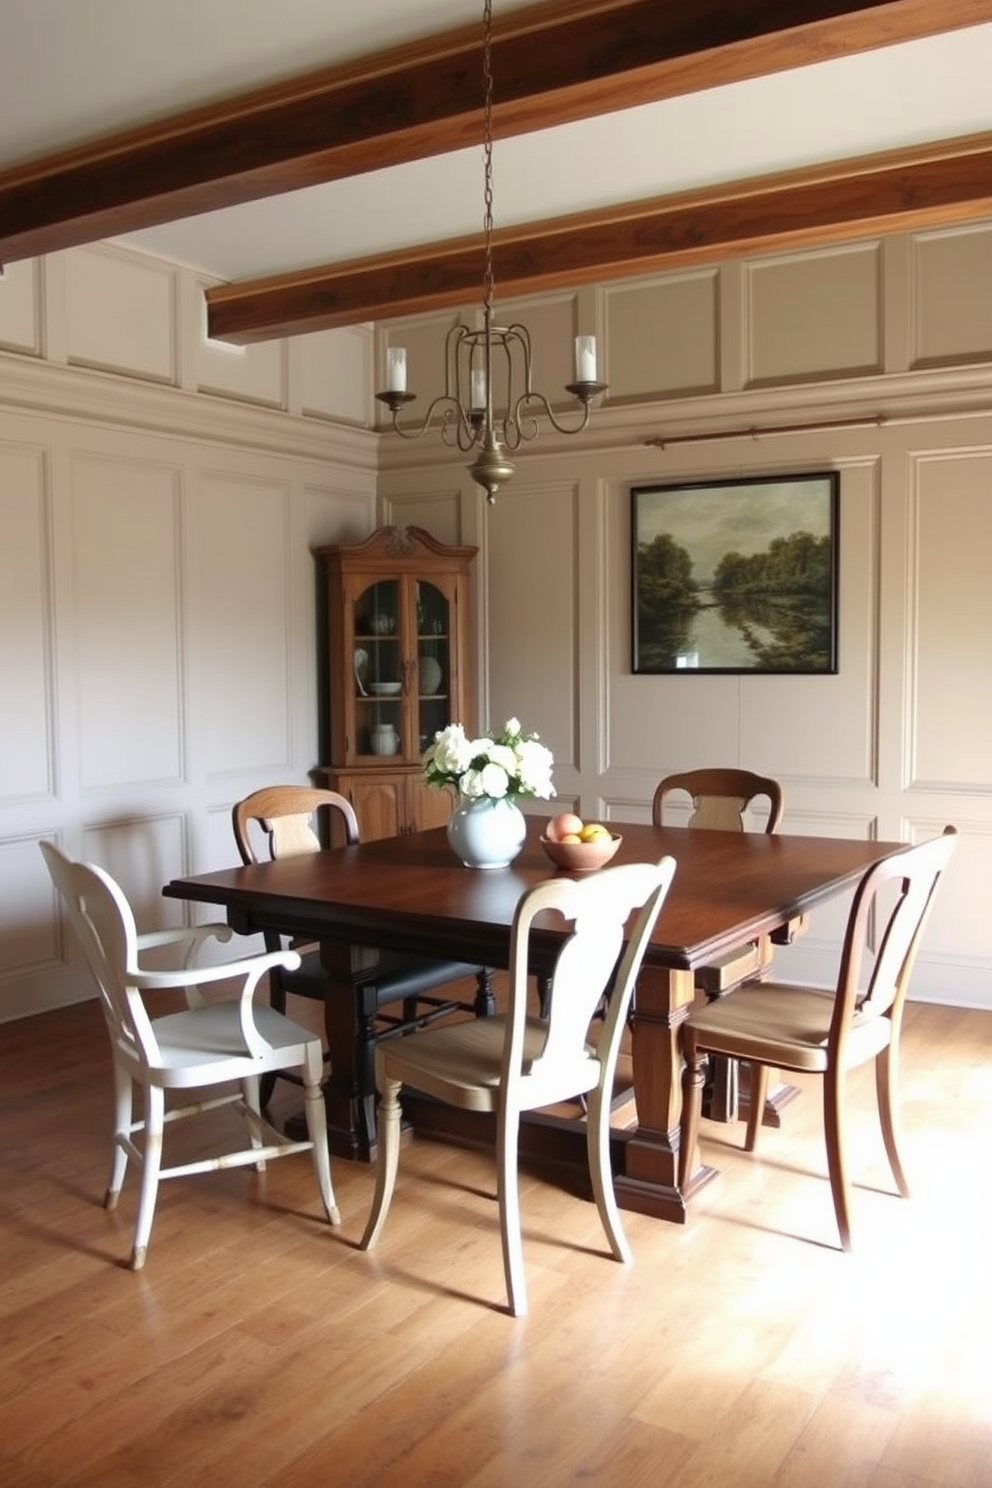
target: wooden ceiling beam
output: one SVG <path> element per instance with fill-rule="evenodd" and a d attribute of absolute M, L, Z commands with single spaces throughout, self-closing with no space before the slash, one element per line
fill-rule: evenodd
<path fill-rule="evenodd" d="M 0 264 L 464 147 L 479 140 L 481 112 L 481 40 L 478 26 L 462 28 L 209 105 L 0 171 Z M 552 0 L 498 17 L 494 30 L 495 134 L 508 136 L 991 20 L 992 0 L 747 0 Z"/>
<path fill-rule="evenodd" d="M 942 143 L 883 153 L 561 219 L 497 231 L 492 238 L 497 297 L 514 296 L 690 265 L 736 255 L 848 240 L 880 233 L 992 215 L 992 132 Z M 479 235 L 322 268 L 213 288 L 207 292 L 208 327 L 211 337 L 243 343 L 464 305 L 481 297 L 484 243 Z"/>

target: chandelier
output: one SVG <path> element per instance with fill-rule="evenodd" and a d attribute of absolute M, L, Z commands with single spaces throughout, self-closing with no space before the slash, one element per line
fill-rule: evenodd
<path fill-rule="evenodd" d="M 494 323 L 492 115 L 492 2 L 484 0 L 483 33 L 484 282 L 481 329 L 458 322 L 451 327 L 445 339 L 444 393 L 432 400 L 419 426 L 402 427 L 397 416 L 417 396 L 407 390 L 406 348 L 391 345 L 386 352 L 386 388 L 374 396 L 391 411 L 393 430 L 403 438 L 418 439 L 439 419 L 443 443 L 476 454 L 467 469 L 493 504 L 497 490 L 513 476 L 515 468 L 506 453 L 537 437 L 539 413 L 561 434 L 576 434 L 588 425 L 593 400 L 606 391 L 607 384 L 597 380 L 595 336 L 582 335 L 575 337 L 575 380 L 565 388 L 582 406 L 580 422 L 569 427 L 559 422 L 547 398 L 532 386 L 531 335 L 520 322 L 503 327 Z"/>

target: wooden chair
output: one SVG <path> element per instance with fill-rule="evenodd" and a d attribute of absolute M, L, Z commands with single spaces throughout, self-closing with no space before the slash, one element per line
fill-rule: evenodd
<path fill-rule="evenodd" d="M 656 787 L 652 805 L 653 824 L 663 825 L 666 805 L 672 795 L 683 793 L 691 797 L 692 813 L 687 825 L 691 828 L 744 831 L 744 813 L 757 800 L 766 799 L 769 807 L 764 831 L 774 834 L 781 821 L 784 808 L 783 790 L 777 780 L 737 768 L 705 768 L 668 775 Z M 768 973 L 773 957 L 771 937 L 764 936 L 737 950 L 728 953 L 713 963 L 696 969 L 693 985 L 710 1000 L 721 997 L 748 979 L 759 978 Z M 741 1103 L 740 1072 L 736 1061 L 713 1061 L 710 1067 L 705 1114 L 724 1121 L 736 1120 Z M 781 1087 L 765 1115 L 773 1125 L 780 1122 L 776 1107 L 795 1094 L 793 1087 Z M 782 940 L 791 940 L 806 927 L 798 921 L 783 931 Z M 745 1103 L 750 1099 L 749 1092 L 743 1096 Z"/>
<path fill-rule="evenodd" d="M 322 1061 L 320 1039 L 267 1006 L 253 1004 L 254 989 L 265 973 L 298 965 L 299 957 L 292 951 L 268 953 L 208 967 L 190 965 L 197 948 L 210 937 L 227 942 L 233 933 L 225 924 L 138 934 L 128 901 L 115 881 L 99 867 L 73 861 L 47 840 L 39 845 L 96 983 L 110 1038 L 115 1086 L 115 1144 L 104 1206 L 115 1209 L 130 1156 L 142 1165 L 141 1187 L 131 1260 L 131 1269 L 140 1270 L 145 1262 L 160 1180 L 249 1164 L 263 1171 L 268 1159 L 311 1150 L 322 1203 L 332 1224 L 341 1223 L 331 1184 L 324 1102 L 321 1089 Z M 232 1103 L 247 1124 L 250 1147 L 165 1168 L 162 1163 L 165 1124 Z M 302 1068 L 309 1141 L 289 1141 L 260 1116 L 259 1076 L 289 1068 Z M 185 948 L 184 966 L 171 971 L 145 969 L 139 964 L 142 953 L 168 945 Z M 239 1088 L 166 1111 L 165 1091 L 199 1092 L 234 1082 Z M 206 1003 L 198 988 L 240 978 L 243 984 L 238 999 Z M 156 993 L 183 990 L 186 1009 L 154 1017 L 148 1007 Z M 143 1092 L 143 1118 L 132 1120 L 133 1085 Z M 133 1139 L 143 1132 L 142 1146 Z"/>
<path fill-rule="evenodd" d="M 458 1010 L 488 1017 L 495 1009 L 490 970 L 479 965 L 400 952 L 365 949 L 352 952 L 356 1026 L 353 1073 L 347 1076 L 332 1069 L 332 1079 L 347 1078 L 353 1087 L 344 1093 L 356 1103 L 361 1146 L 370 1152 L 375 1143 L 375 1086 L 373 1054 L 378 1041 L 399 1036 Z M 317 818 L 322 811 L 331 817 L 328 836 L 347 844 L 359 842 L 358 819 L 350 802 L 336 791 L 294 785 L 279 785 L 258 789 L 233 807 L 233 834 L 243 863 L 258 862 L 257 833 L 264 834 L 270 858 L 282 858 L 321 850 Z M 276 1010 L 285 1011 L 287 993 L 324 1003 L 328 981 L 317 946 L 295 946 L 303 953 L 298 970 L 278 970 L 270 976 L 270 998 Z M 473 1004 L 437 995 L 438 989 L 473 978 L 478 989 Z M 277 935 L 266 938 L 269 950 L 278 949 L 282 939 Z M 271 1081 L 262 1091 L 263 1104 L 271 1097 Z M 401 1003 L 400 1016 L 384 1011 Z"/>
<path fill-rule="evenodd" d="M 588 1096 L 587 1153 L 595 1200 L 614 1258 L 627 1262 L 631 1257 L 614 1198 L 609 1152 L 609 1110 L 620 1039 L 641 959 L 676 868 L 670 856 L 657 864 L 630 864 L 601 870 L 579 881 L 556 877 L 526 890 L 516 907 L 511 933 L 508 1013 L 427 1030 L 376 1050 L 380 1140 L 374 1199 L 361 1247 L 368 1250 L 381 1233 L 394 1189 L 400 1146 L 400 1087 L 405 1084 L 451 1106 L 495 1114 L 497 1131 L 497 1185 L 504 1268 L 510 1310 L 517 1316 L 527 1312 L 517 1184 L 517 1146 L 521 1112 L 570 1100 L 580 1094 Z M 572 926 L 557 956 L 546 1020 L 526 1016 L 530 936 L 536 919 L 553 911 Z M 590 1020 L 615 971 L 616 979 L 606 1018 L 594 1049 L 589 1043 Z M 637 915 L 618 969 L 626 922 L 636 909 Z"/>
<path fill-rule="evenodd" d="M 705 768 L 672 774 L 662 779 L 655 791 L 652 806 L 652 819 L 657 826 L 662 824 L 666 798 L 676 791 L 683 791 L 692 798 L 693 813 L 687 825 L 691 827 L 744 831 L 743 815 L 758 798 L 767 797 L 769 812 L 764 831 L 771 833 L 776 831 L 781 821 L 784 807 L 782 788 L 776 780 L 736 768 Z"/>
<path fill-rule="evenodd" d="M 768 1067 L 821 1075 L 829 1179 L 842 1249 L 851 1249 L 849 1189 L 845 1145 L 844 1100 L 847 1071 L 874 1058 L 879 1117 L 886 1153 L 900 1194 L 908 1197 L 909 1190 L 898 1146 L 898 1105 L 897 1084 L 901 1020 L 909 979 L 935 892 L 955 846 L 955 828 L 947 827 L 943 835 L 875 865 L 861 879 L 849 915 L 836 987 L 827 991 L 773 982 L 750 984 L 690 1014 L 682 1030 L 685 1059 L 679 1181 L 684 1184 L 692 1170 L 698 1133 L 704 1061 L 709 1053 L 748 1060 L 755 1077 L 755 1096 L 747 1124 L 745 1149 L 755 1149 Z"/>

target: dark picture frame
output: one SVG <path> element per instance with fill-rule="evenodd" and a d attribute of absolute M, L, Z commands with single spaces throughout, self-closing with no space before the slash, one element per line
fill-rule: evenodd
<path fill-rule="evenodd" d="M 837 672 L 839 472 L 826 471 L 633 486 L 631 490 L 632 582 L 632 669 L 635 674 L 699 673 L 832 674 Z"/>

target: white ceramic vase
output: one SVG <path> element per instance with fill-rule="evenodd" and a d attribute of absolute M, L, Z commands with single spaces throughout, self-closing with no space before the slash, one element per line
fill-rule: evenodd
<path fill-rule="evenodd" d="M 506 798 L 495 800 L 489 798 L 469 799 L 461 797 L 447 825 L 448 841 L 454 853 L 467 867 L 485 869 L 507 867 L 522 850 L 526 837 L 526 819 L 514 801 Z"/>

